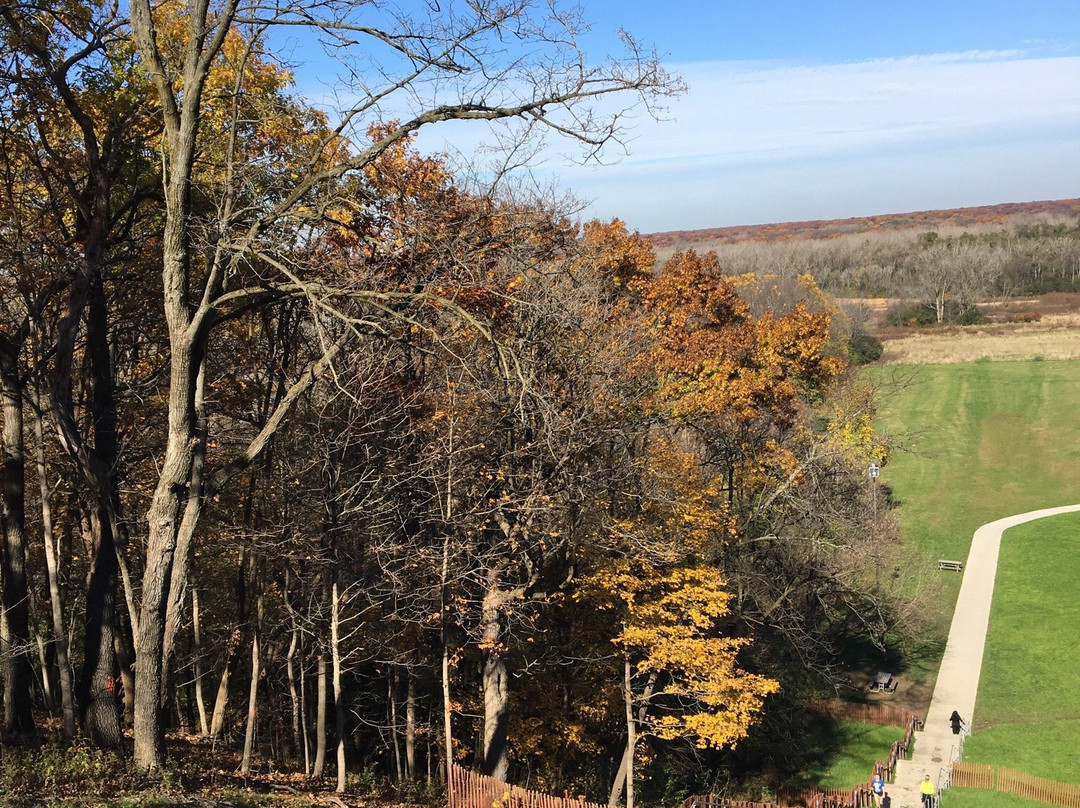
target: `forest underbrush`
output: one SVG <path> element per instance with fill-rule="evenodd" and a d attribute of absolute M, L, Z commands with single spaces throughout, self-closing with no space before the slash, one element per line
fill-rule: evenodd
<path fill-rule="evenodd" d="M 130 738 L 127 758 L 96 749 L 84 740 L 68 742 L 61 739 L 58 728 L 45 724 L 37 738 L 5 744 L 0 762 L 0 806 L 15 808 L 43 805 L 76 808 L 180 808 L 256 808 L 304 808 L 322 806 L 380 808 L 438 805 L 445 798 L 441 786 L 418 783 L 398 785 L 367 770 L 350 774 L 344 794 L 335 792 L 336 777 L 313 778 L 294 771 L 281 771 L 271 760 L 258 761 L 249 777 L 240 776 L 240 754 L 216 744 L 212 739 L 185 733 L 173 733 L 168 736 L 169 763 L 157 777 L 140 777 L 130 765 Z"/>

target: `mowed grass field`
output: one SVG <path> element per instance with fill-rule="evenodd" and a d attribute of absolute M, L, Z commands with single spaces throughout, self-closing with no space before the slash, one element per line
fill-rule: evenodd
<path fill-rule="evenodd" d="M 942 638 L 946 634 L 961 576 L 935 570 L 938 557 L 965 560 L 974 528 L 1000 517 L 1080 501 L 1080 361 L 1033 361 L 882 367 L 868 371 L 883 393 L 878 427 L 894 436 L 895 446 L 880 481 L 891 488 L 905 541 L 928 568 L 921 576 L 932 596 L 923 603 Z M 1006 532 L 1002 544 L 989 633 L 974 720 L 976 732 L 965 745 L 965 759 L 1012 768 L 1064 782 L 1080 783 L 1080 679 L 1076 653 L 1080 631 L 1080 516 L 1069 515 L 1027 524 Z M 979 805 L 996 808 L 1029 802 L 990 792 L 954 789 L 942 800 L 949 806 Z"/>
<path fill-rule="evenodd" d="M 965 744 L 965 760 L 997 764 L 1058 781 L 1080 784 L 1080 668 L 1077 657 L 1080 629 L 1080 514 L 1066 514 L 1015 527 L 1003 535 L 987 642 L 976 705 L 975 733 Z"/>
<path fill-rule="evenodd" d="M 965 560 L 974 529 L 994 519 L 1040 508 L 1080 502 L 1080 361 L 1041 361 L 995 362 L 984 361 L 966 364 L 934 365 L 893 365 L 871 368 L 867 373 L 880 390 L 878 429 L 892 437 L 893 449 L 878 481 L 891 489 L 904 540 L 925 568 L 915 577 L 942 591 L 924 604 L 942 640 L 947 633 L 961 578 L 960 574 L 937 571 L 938 558 Z"/>

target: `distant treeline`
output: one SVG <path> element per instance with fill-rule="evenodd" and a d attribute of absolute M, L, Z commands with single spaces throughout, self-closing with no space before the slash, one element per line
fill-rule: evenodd
<path fill-rule="evenodd" d="M 818 239 L 833 238 L 844 235 L 902 231 L 914 229 L 923 230 L 973 229 L 979 227 L 1009 228 L 1018 225 L 1049 220 L 1075 220 L 1080 214 L 1080 199 L 1062 199 L 901 213 L 839 219 L 802 221 L 661 232 L 649 234 L 650 241 L 660 250 L 677 249 L 704 244 L 715 245 L 751 240 L 770 242 L 811 238 Z"/>
<path fill-rule="evenodd" d="M 724 270 L 733 275 L 751 273 L 784 277 L 813 276 L 821 287 L 833 295 L 852 297 L 896 297 L 923 303 L 939 323 L 961 315 L 978 301 L 1042 294 L 1057 291 L 1080 291 L 1080 227 L 1077 222 L 1050 217 L 1041 221 L 1017 220 L 1006 226 L 983 225 L 970 229 L 912 230 L 854 234 L 825 239 L 802 238 L 784 241 L 742 241 L 729 244 L 701 244 L 694 249 L 715 249 Z"/>

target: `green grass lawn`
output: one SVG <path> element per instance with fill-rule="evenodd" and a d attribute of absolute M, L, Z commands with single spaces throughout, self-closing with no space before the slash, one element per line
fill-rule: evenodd
<path fill-rule="evenodd" d="M 1080 628 L 1080 600 L 1076 592 L 1080 574 L 1080 514 L 1068 514 L 1013 527 L 1003 535 L 986 649 L 975 712 L 975 733 L 965 745 L 965 759 L 1000 765 L 1063 782 L 1080 783 L 1076 752 L 1080 747 L 1080 679 L 1076 651 Z"/>
<path fill-rule="evenodd" d="M 807 772 L 807 782 L 823 788 L 851 788 L 860 783 L 869 783 L 875 761 L 886 759 L 893 743 L 903 739 L 905 730 L 897 727 L 873 725 L 852 721 L 839 721 L 826 725 L 828 738 L 822 740 L 827 749 L 822 754 L 822 762 L 815 768 Z"/>
<path fill-rule="evenodd" d="M 879 387 L 881 403 L 877 428 L 893 436 L 894 448 L 879 480 L 891 488 L 904 540 L 926 566 L 925 580 L 940 584 L 942 593 L 927 604 L 928 616 L 942 638 L 947 634 L 961 575 L 936 572 L 938 558 L 965 559 L 974 529 L 991 520 L 1035 509 L 1080 502 L 1080 414 L 1075 407 L 1080 398 L 1080 361 L 1029 361 L 917 366 L 888 366 L 869 369 L 868 376 Z"/>
<path fill-rule="evenodd" d="M 865 372 L 880 390 L 879 430 L 892 436 L 894 447 L 878 481 L 890 488 L 910 564 L 921 565 L 909 577 L 918 588 L 929 625 L 922 648 L 907 647 L 903 675 L 912 681 L 933 684 L 962 576 L 937 570 L 938 558 L 966 559 L 974 529 L 987 522 L 1016 513 L 1080 502 L 1080 361 L 1028 361 L 868 368 Z M 975 717 L 980 732 L 968 739 L 964 758 L 1004 766 L 1067 782 L 1077 782 L 1074 750 L 1080 747 L 1080 677 L 1065 681 L 1077 668 L 1076 660 L 1067 660 L 1079 637 L 1080 521 L 1080 516 L 1039 522 L 1009 531 L 1003 542 L 989 639 Z M 822 786 L 848 787 L 867 778 L 872 761 L 885 755 L 895 736 L 877 738 L 870 730 L 847 727 L 829 748 L 813 781 Z M 1000 808 L 1027 802 L 987 792 L 958 790 L 950 791 L 947 806 L 977 804 Z"/>
<path fill-rule="evenodd" d="M 1046 804 L 1033 801 L 1014 795 L 978 789 L 949 789 L 943 795 L 941 800 L 942 808 L 1037 808 Z"/>
<path fill-rule="evenodd" d="M 947 632 L 961 576 L 935 572 L 937 558 L 966 559 L 972 533 L 979 525 L 1015 513 L 1080 502 L 1080 368 L 1080 362 L 1029 362 L 874 368 L 869 375 L 883 389 L 879 428 L 896 436 L 896 447 L 880 479 L 892 488 L 903 538 L 927 570 L 921 580 L 940 584 L 938 597 L 926 604 L 932 624 L 942 636 Z M 1008 767 L 1064 782 L 1080 783 L 1075 751 L 1080 747 L 1080 688 L 1075 651 L 1080 624 L 1080 516 L 1068 515 L 1015 527 L 1003 537 L 986 652 L 975 714 L 976 733 L 965 742 L 965 759 Z M 1031 808 L 1029 800 L 980 790 L 953 789 L 942 800 L 946 807 Z"/>

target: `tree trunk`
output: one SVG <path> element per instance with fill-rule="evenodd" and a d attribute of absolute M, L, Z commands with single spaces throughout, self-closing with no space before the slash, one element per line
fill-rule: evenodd
<path fill-rule="evenodd" d="M 301 657 L 301 664 L 299 672 L 300 728 L 301 726 L 304 760 L 304 769 L 305 777 L 312 776 L 312 765 L 310 736 L 308 724 L 308 711 L 307 680 L 303 657 Z"/>
<path fill-rule="evenodd" d="M 108 749 L 121 749 L 123 744 L 119 704 L 118 667 L 115 649 L 117 562 L 111 527 L 107 515 L 95 511 L 90 514 L 90 528 L 92 545 L 91 569 L 86 598 L 84 653 L 85 657 L 79 684 L 79 701 L 83 729 L 97 747 Z"/>
<path fill-rule="evenodd" d="M 633 758 L 638 736 L 638 727 L 645 719 L 648 707 L 658 679 L 657 673 L 653 671 L 649 677 L 638 710 L 636 723 L 632 721 L 632 711 L 627 719 L 628 737 L 619 768 L 614 779 L 608 802 L 610 808 L 617 806 L 622 795 L 624 786 L 628 789 L 628 808 L 633 799 L 632 789 L 633 783 Z M 632 710 L 632 692 L 630 676 L 632 670 L 628 657 L 624 662 L 624 701 L 627 710 Z"/>
<path fill-rule="evenodd" d="M 244 746 L 241 768 L 241 775 L 247 777 L 250 772 L 252 751 L 255 733 L 257 706 L 257 694 L 259 677 L 261 672 L 260 665 L 259 631 L 255 631 L 252 636 L 251 653 L 251 661 L 252 667 L 249 694 Z"/>
<path fill-rule="evenodd" d="M 86 349 L 90 357 L 91 407 L 93 418 L 93 439 L 89 451 L 90 478 L 96 483 L 91 510 L 91 525 L 94 544 L 86 602 L 84 665 L 82 679 L 84 728 L 96 745 L 109 749 L 123 749 L 115 634 L 117 623 L 116 601 L 119 572 L 118 551 L 124 544 L 117 466 L 119 454 L 113 368 L 110 352 L 108 313 L 101 271 L 101 256 L 97 254 L 88 291 Z"/>
<path fill-rule="evenodd" d="M 238 557 L 235 584 L 235 593 L 237 605 L 237 625 L 232 634 L 228 643 L 225 663 L 217 690 L 210 728 L 210 735 L 216 738 L 223 730 L 225 721 L 231 680 L 239 661 L 247 632 L 249 611 L 247 589 L 247 580 L 249 561 L 247 548 L 241 547 Z"/>
<path fill-rule="evenodd" d="M 416 688 L 415 675 L 410 667 L 407 674 L 406 719 L 405 742 L 406 764 L 406 776 L 411 781 L 416 780 Z"/>
<path fill-rule="evenodd" d="M 441 671 L 443 706 L 443 753 L 448 789 L 450 782 L 449 778 L 453 759 L 452 722 L 452 706 L 450 682 L 449 619 L 448 576 L 449 550 L 449 535 L 445 535 L 444 542 L 441 575 L 441 642 L 442 648 Z"/>
<path fill-rule="evenodd" d="M 488 573 L 487 590 L 482 607 L 482 639 L 485 649 L 482 678 L 485 714 L 482 757 L 484 773 L 506 783 L 508 773 L 508 700 L 509 678 L 504 658 L 500 650 L 502 628 L 501 621 L 501 607 L 503 596 L 499 588 L 497 570 L 491 569 Z"/>
<path fill-rule="evenodd" d="M 204 56 L 211 59 L 222 43 L 229 19 L 221 20 L 218 35 L 206 39 L 208 6 L 196 7 L 189 23 L 193 44 L 184 55 L 183 99 L 176 98 L 166 66 L 160 62 L 156 27 L 150 0 L 134 0 L 130 5 L 131 31 L 163 105 L 166 174 L 164 193 L 165 210 L 162 237 L 162 289 L 170 352 L 167 442 L 158 480 L 147 515 L 148 531 L 141 608 L 136 639 L 136 696 L 134 730 L 135 767 L 145 773 L 159 772 L 165 761 L 164 724 L 160 711 L 164 680 L 165 621 L 180 535 L 193 535 L 201 510 L 201 491 L 191 488 L 195 464 L 205 451 L 205 434 L 198 429 L 197 415 L 202 399 L 203 366 L 209 325 L 204 305 L 195 316 L 190 310 L 190 246 L 191 179 L 196 151 L 201 97 L 207 73 L 198 67 Z"/>
<path fill-rule="evenodd" d="M 210 734 L 204 697 L 202 680 L 204 675 L 201 636 L 201 614 L 199 606 L 198 588 L 194 586 L 191 588 L 192 604 L 194 659 L 194 682 L 195 698 L 198 710 L 200 733 L 204 737 Z"/>
<path fill-rule="evenodd" d="M 40 630 L 34 630 L 33 635 L 39 663 L 40 678 L 46 710 L 50 716 L 55 715 L 55 704 L 53 678 L 44 636 Z M 29 624 L 36 627 L 40 625 L 38 602 L 36 591 L 32 581 L 28 585 Z M 29 570 L 33 569 L 29 552 L 28 542 L 24 544 L 27 554 L 24 558 L 24 567 Z"/>
<path fill-rule="evenodd" d="M 396 781 L 400 783 L 404 778 L 403 758 L 401 747 L 401 742 L 396 700 L 398 685 L 398 672 L 396 666 L 392 666 L 388 674 L 387 687 L 390 733 L 394 759 L 394 772 Z"/>
<path fill-rule="evenodd" d="M 302 747 L 301 732 L 301 707 L 297 684 L 295 660 L 299 645 L 298 641 L 299 633 L 295 623 L 290 630 L 290 644 L 286 656 L 286 667 L 292 715 L 292 740 L 294 756 L 299 761 Z M 305 774 L 307 769 L 305 764 Z"/>
<path fill-rule="evenodd" d="M 51 508 L 51 493 L 49 489 L 44 449 L 44 433 L 39 396 L 33 411 L 36 460 L 42 511 L 42 529 L 50 602 L 52 631 L 59 677 L 62 715 L 63 719 L 63 736 L 69 739 L 74 737 L 76 732 L 76 716 L 72 670 L 69 659 L 67 633 L 64 621 L 63 601 L 60 585 L 56 546 L 57 537 L 54 530 Z"/>
<path fill-rule="evenodd" d="M 122 689 L 122 721 L 125 726 L 131 726 L 134 719 L 135 666 L 134 635 L 129 612 L 125 621 L 125 614 L 118 609 L 116 613 L 115 650 Z"/>
<path fill-rule="evenodd" d="M 5 731 L 28 735 L 35 730 L 31 706 L 33 675 L 27 601 L 28 594 L 25 567 L 25 464 L 22 409 L 23 405 L 16 350 L 5 341 L 0 347 L 0 409 L 3 415 L 2 443 L 3 447 L 2 501 L 0 505 L 0 522 L 3 534 L 3 550 L 0 566 L 2 573 L 2 600 L 8 628 L 8 642 L 4 657 L 4 675 Z"/>
<path fill-rule="evenodd" d="M 342 690 L 342 672 L 340 642 L 340 600 L 338 586 L 334 581 L 331 599 L 331 641 L 337 741 L 337 782 L 336 791 L 344 794 L 346 783 L 345 746 L 345 725 L 344 718 L 345 714 L 344 697 Z"/>
<path fill-rule="evenodd" d="M 317 693 L 316 716 L 316 752 L 311 776 L 318 778 L 322 777 L 325 771 L 327 735 L 327 702 L 328 670 L 325 649 L 320 646 L 317 663 Z"/>
<path fill-rule="evenodd" d="M 325 516 L 322 528 L 322 549 L 325 565 L 321 573 L 322 601 L 321 621 L 329 618 L 329 650 L 324 640 L 320 642 L 318 664 L 317 747 L 314 770 L 315 776 L 321 776 L 325 771 L 327 748 L 328 675 L 334 675 L 333 692 L 335 709 L 340 701 L 337 678 L 339 674 L 337 638 L 338 600 L 335 542 L 340 505 L 337 488 L 341 467 L 340 455 L 331 450 L 325 458 L 324 500 Z M 328 665 L 327 651 L 331 655 Z"/>
<path fill-rule="evenodd" d="M 508 674 L 503 656 L 494 650 L 490 650 L 485 653 L 484 667 L 482 675 L 485 713 L 483 749 L 484 773 L 506 783 L 508 772 L 507 737 L 508 729 Z"/>
<path fill-rule="evenodd" d="M 54 716 L 56 712 L 56 707 L 53 677 L 46 646 L 45 638 L 40 631 L 35 631 L 34 636 L 37 652 L 42 690 L 46 710 L 50 716 Z M 36 598 L 33 587 L 30 586 L 30 620 L 33 625 L 38 625 L 38 615 Z"/>
<path fill-rule="evenodd" d="M 262 599 L 259 595 L 256 611 L 256 624 L 252 633 L 251 662 L 252 668 L 249 690 L 248 709 L 245 733 L 245 739 L 241 770 L 241 775 L 245 777 L 250 773 L 250 766 L 256 726 L 258 685 L 261 673 L 260 660 L 260 639 L 262 608 Z"/>
<path fill-rule="evenodd" d="M 163 658 L 165 609 L 176 544 L 176 528 L 180 513 L 180 492 L 187 489 L 191 456 L 186 448 L 187 440 L 175 440 L 171 435 L 158 485 L 148 513 L 149 533 L 147 548 L 147 563 L 143 578 L 143 595 L 136 640 L 135 716 L 134 721 L 135 765 L 137 770 L 149 774 L 159 773 L 165 762 L 164 723 L 160 711 L 163 682 Z M 169 396 L 175 395 L 175 386 Z"/>
<path fill-rule="evenodd" d="M 445 529 L 443 540 L 443 548 L 440 576 L 440 634 L 442 655 L 441 660 L 441 679 L 443 703 L 443 732 L 445 781 L 448 795 L 451 799 L 451 768 L 453 764 L 452 707 L 450 680 L 450 654 L 449 647 L 450 615 L 449 573 L 450 541 L 451 535 L 449 529 Z M 455 421 L 452 415 L 449 421 L 447 475 L 442 507 L 444 520 L 449 524 L 453 511 L 455 427 Z M 447 379 L 447 385 L 453 402 L 453 387 Z M 453 406 L 448 409 L 453 413 Z"/>
<path fill-rule="evenodd" d="M 11 656 L 11 637 L 8 619 L 6 611 L 0 608 L 0 654 L 4 660 Z M 5 726 L 14 721 L 14 714 L 15 706 L 13 701 L 5 698 L 4 701 L 4 724 Z M 5 687 L 7 687 L 8 681 L 8 673 L 6 664 L 4 670 Z"/>
<path fill-rule="evenodd" d="M 632 673 L 630 660 L 628 656 L 624 661 L 624 686 L 625 714 L 628 736 L 624 758 L 625 774 L 626 808 L 634 808 L 634 768 L 633 763 L 637 740 L 636 725 L 633 710 Z"/>

